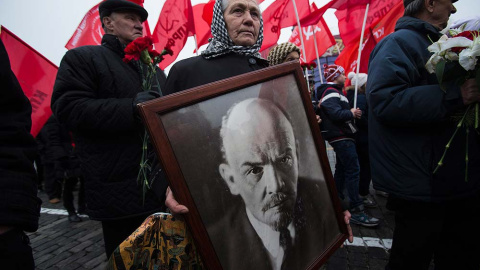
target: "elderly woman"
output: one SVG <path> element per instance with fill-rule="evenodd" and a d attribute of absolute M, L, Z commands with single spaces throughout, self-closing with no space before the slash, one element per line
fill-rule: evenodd
<path fill-rule="evenodd" d="M 270 65 L 275 65 L 287 62 L 292 61 L 298 60 L 300 57 L 300 48 L 299 48 L 294 44 L 290 42 L 287 42 L 276 45 L 269 53 L 267 59 L 268 60 Z"/>
<path fill-rule="evenodd" d="M 263 39 L 263 23 L 259 6 L 255 0 L 217 0 L 214 6 L 214 10 L 211 28 L 211 31 L 213 36 L 207 48 L 201 55 L 183 60 L 178 62 L 171 68 L 166 84 L 167 93 L 172 93 L 231 77 L 263 68 L 268 66 L 268 61 L 262 58 L 258 52 L 261 46 Z"/>

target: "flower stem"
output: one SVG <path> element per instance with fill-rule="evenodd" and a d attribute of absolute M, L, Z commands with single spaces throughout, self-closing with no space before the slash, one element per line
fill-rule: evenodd
<path fill-rule="evenodd" d="M 479 127 L 479 105 L 480 107 L 479 103 L 476 103 L 475 106 L 475 122 L 474 127 L 477 131 Z"/>
<path fill-rule="evenodd" d="M 456 135 L 458 131 L 461 127 L 462 126 L 466 116 L 472 105 L 469 105 L 469 106 L 466 110 L 462 118 L 457 125 L 457 126 L 454 133 L 450 139 L 445 147 L 445 150 L 433 173 L 435 174 L 442 165 L 443 167 L 443 161 L 445 156 L 447 152 L 450 147 L 450 145 Z M 467 129 L 468 131 L 468 128 Z"/>
<path fill-rule="evenodd" d="M 469 148 L 469 131 L 470 131 L 468 127 L 466 129 L 466 148 L 465 165 L 465 182 L 468 182 L 468 170 L 469 156 L 468 152 Z"/>

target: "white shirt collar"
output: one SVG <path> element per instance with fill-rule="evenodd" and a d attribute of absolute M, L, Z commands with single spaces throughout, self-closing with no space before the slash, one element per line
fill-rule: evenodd
<path fill-rule="evenodd" d="M 263 245 L 267 249 L 271 261 L 273 266 L 273 270 L 277 270 L 281 269 L 282 261 L 283 263 L 284 251 L 280 246 L 280 232 L 274 230 L 268 225 L 260 221 L 253 216 L 249 209 L 246 209 L 247 216 L 252 226 L 262 241 Z M 295 233 L 293 222 L 288 225 L 287 228 L 292 238 L 292 241 L 294 241 Z"/>

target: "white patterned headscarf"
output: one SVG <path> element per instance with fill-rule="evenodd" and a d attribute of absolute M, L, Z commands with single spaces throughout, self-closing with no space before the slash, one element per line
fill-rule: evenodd
<path fill-rule="evenodd" d="M 255 44 L 251 46 L 241 46 L 235 45 L 230 37 L 229 37 L 222 11 L 222 0 L 216 0 L 214 7 L 212 22 L 211 26 L 211 30 L 213 38 L 209 39 L 209 44 L 206 50 L 202 52 L 202 56 L 207 59 L 213 58 L 232 52 L 239 54 L 256 57 L 256 58 L 263 59 L 259 53 L 263 40 L 263 20 L 260 16 L 260 25 L 258 38 Z"/>

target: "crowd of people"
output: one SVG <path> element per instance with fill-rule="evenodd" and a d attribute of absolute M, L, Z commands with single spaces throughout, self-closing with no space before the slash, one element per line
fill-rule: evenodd
<path fill-rule="evenodd" d="M 144 143 L 145 129 L 136 104 L 195 87 L 291 61 L 299 61 L 301 50 L 291 42 L 277 45 L 264 60 L 259 52 L 263 39 L 263 22 L 257 0 L 219 0 L 215 2 L 211 27 L 212 37 L 206 50 L 201 55 L 176 62 L 167 76 L 156 66 L 150 89 L 142 89 L 142 72 L 146 67 L 141 61 L 123 62 L 125 46 L 143 35 L 143 24 L 149 13 L 141 6 L 128 0 L 105 0 L 98 7 L 104 34 L 101 45 L 75 48 L 65 54 L 59 67 L 51 101 L 52 115 L 36 140 L 29 134 L 31 107 L 11 69 L 3 43 L 0 48 L 0 80 L 7 90 L 0 93 L 0 199 L 0 260 L 10 269 L 35 269 L 27 233 L 37 229 L 41 201 L 36 196 L 39 175 L 43 182 L 51 204 L 63 201 L 70 222 L 81 222 L 80 213 L 102 222 L 106 258 L 110 258 L 117 247 L 151 214 L 168 210 L 176 215 L 189 214 L 189 209 L 175 200 L 160 161 L 155 157 L 151 176 L 155 185 L 146 190 L 137 182 Z M 395 32 L 383 39 L 371 53 L 368 73 L 347 74 L 352 86 L 345 88 L 346 75 L 343 67 L 333 64 L 323 66 L 324 84 L 312 89 L 311 98 L 323 138 L 332 146 L 336 157 L 334 183 L 342 205 L 348 240 L 354 241 L 349 222 L 367 227 L 377 227 L 382 223 L 365 209 L 378 206 L 370 193 L 371 188 L 388 195 L 387 208 L 395 212 L 395 230 L 387 269 L 428 269 L 433 258 L 436 269 L 455 269 L 459 262 L 467 269 L 479 269 L 480 237 L 475 232 L 476 220 L 480 212 L 480 145 L 478 130 L 461 131 L 438 173 L 433 173 L 435 164 L 442 156 L 445 145 L 457 126 L 448 118 L 468 105 L 480 102 L 480 92 L 476 79 L 468 79 L 459 86 L 451 84 L 444 92 L 435 75 L 427 72 L 425 65 L 430 56 L 427 47 L 440 38 L 440 31 L 446 27 L 450 14 L 455 13 L 454 0 L 403 0 L 406 14 L 397 21 Z M 304 196 L 317 190 L 318 186 L 298 175 L 298 151 L 290 117 L 277 103 L 260 97 L 238 101 L 223 118 L 220 133 L 223 159 L 217 170 L 232 195 L 241 197 L 242 203 L 231 226 L 241 231 L 236 245 L 221 250 L 220 262 L 227 269 L 297 269 L 305 255 L 290 249 L 318 237 L 316 245 L 323 240 L 326 221 L 312 219 L 308 211 L 326 212 L 316 196 Z M 245 250 L 253 260 L 239 258 L 237 247 L 247 241 L 256 247 Z M 306 231 L 298 226 L 298 210 L 303 210 L 302 223 L 316 224 L 317 230 Z M 225 239 L 227 226 L 214 227 L 214 237 Z M 78 210 L 74 206 L 73 190 L 79 183 Z M 468 146 L 468 181 L 465 181 L 465 150 Z M 246 111 L 258 118 L 246 117 Z M 302 204 L 315 206 L 305 210 Z"/>

